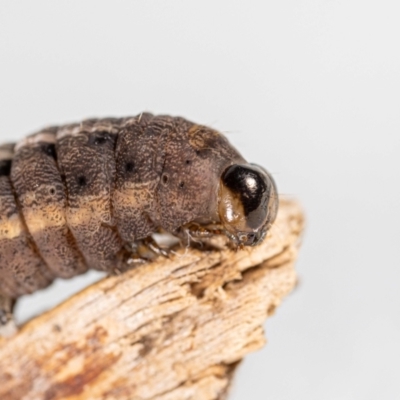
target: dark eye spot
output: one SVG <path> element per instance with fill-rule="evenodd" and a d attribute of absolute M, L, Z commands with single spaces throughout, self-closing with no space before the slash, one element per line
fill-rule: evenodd
<path fill-rule="evenodd" d="M 78 179 L 78 184 L 81 188 L 82 187 L 86 186 L 87 182 L 86 177 L 84 176 L 79 176 Z"/>
<path fill-rule="evenodd" d="M 167 184 L 168 180 L 168 175 L 166 175 L 164 174 L 162 178 L 162 181 L 164 185 Z"/>
<path fill-rule="evenodd" d="M 57 160 L 57 155 L 55 147 L 55 144 L 49 143 L 51 144 L 46 144 L 48 143 L 41 145 L 41 148 L 42 152 L 49 156 L 50 156 L 55 160 Z"/>
<path fill-rule="evenodd" d="M 184 182 L 180 182 L 179 184 L 179 188 L 183 188 L 185 186 Z"/>
<path fill-rule="evenodd" d="M 97 146 L 102 145 L 111 139 L 111 135 L 107 132 L 96 132 L 90 136 L 89 142 Z"/>
<path fill-rule="evenodd" d="M 11 167 L 11 160 L 1 160 L 0 163 L 0 176 L 8 176 L 10 175 Z"/>
<path fill-rule="evenodd" d="M 55 189 L 53 188 L 52 187 L 49 191 L 51 195 L 54 195 L 55 193 Z"/>
<path fill-rule="evenodd" d="M 135 166 L 133 162 L 127 162 L 125 166 L 126 173 L 127 172 L 129 173 L 134 171 Z"/>
<path fill-rule="evenodd" d="M 186 160 L 186 164 L 189 165 L 191 162 L 191 160 Z"/>

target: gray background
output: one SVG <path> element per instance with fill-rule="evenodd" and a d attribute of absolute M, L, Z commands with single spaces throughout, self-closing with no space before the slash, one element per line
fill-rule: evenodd
<path fill-rule="evenodd" d="M 249 160 L 264 165 L 274 173 L 281 193 L 297 197 L 306 209 L 308 222 L 304 243 L 297 266 L 301 284 L 265 325 L 269 343 L 263 350 L 248 356 L 240 369 L 231 400 L 256 399 L 399 399 L 400 321 L 399 211 L 400 91 L 399 10 L 395 1 L 228 1 L 203 1 L 186 1 L 0 1 L 0 141 L 17 139 L 44 125 L 79 120 L 86 117 L 132 115 L 144 110 L 181 115 L 224 131 Z M 60 283 L 48 291 L 24 299 L 18 311 L 20 321 L 48 307 L 97 276 L 93 274 L 72 282 Z"/>

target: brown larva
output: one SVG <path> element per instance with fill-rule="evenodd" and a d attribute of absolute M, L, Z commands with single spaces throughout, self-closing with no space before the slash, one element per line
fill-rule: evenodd
<path fill-rule="evenodd" d="M 68 278 L 84 272 L 89 268 L 107 271 L 122 269 L 126 258 L 127 245 L 147 238 L 161 229 L 179 237 L 210 235 L 223 232 L 237 245 L 254 245 L 262 240 L 276 216 L 278 204 L 275 185 L 271 176 L 262 168 L 248 163 L 229 143 L 223 135 L 212 129 L 195 124 L 179 117 L 159 116 L 144 113 L 137 117 L 118 119 L 90 119 L 81 123 L 49 128 L 29 136 L 15 145 L 0 145 L 0 324 L 6 322 L 12 299 L 47 286 L 55 277 Z"/>

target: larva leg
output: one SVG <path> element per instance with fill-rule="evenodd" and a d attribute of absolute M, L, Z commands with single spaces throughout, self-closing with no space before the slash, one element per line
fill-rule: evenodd
<path fill-rule="evenodd" d="M 223 239 L 230 235 L 223 227 L 217 224 L 203 225 L 196 223 L 190 223 L 181 227 L 175 234 L 180 240 L 183 247 L 196 247 L 203 250 L 208 249 L 219 249 L 224 248 L 227 246 L 234 250 L 238 249 L 234 238 L 228 241 Z M 216 240 L 210 240 L 218 236 L 222 238 L 222 241 Z"/>
<path fill-rule="evenodd" d="M 158 243 L 153 239 L 154 238 L 150 236 L 142 240 L 142 244 L 148 248 L 150 250 L 157 255 L 160 255 L 168 258 L 170 253 L 168 249 L 160 247 Z"/>
<path fill-rule="evenodd" d="M 147 238 L 133 242 L 133 243 L 125 245 L 125 249 L 124 256 L 121 258 L 117 268 L 112 271 L 113 273 L 118 274 L 124 271 L 148 262 L 154 259 L 159 256 L 169 257 L 170 253 L 169 250 L 161 247 L 158 244 L 151 236 L 147 237 Z"/>
<path fill-rule="evenodd" d="M 115 268 L 108 271 L 111 275 L 118 275 L 126 271 L 146 263 L 150 260 L 141 255 L 138 249 L 138 242 L 133 243 L 125 243 L 124 248 L 119 254 L 119 258 Z"/>
<path fill-rule="evenodd" d="M 0 294 L 0 337 L 8 337 L 14 334 L 17 330 L 13 316 L 13 308 L 15 300 L 7 296 Z"/>
<path fill-rule="evenodd" d="M 213 236 L 220 235 L 224 233 L 224 231 L 222 227 L 218 225 L 208 225 L 204 226 L 196 223 L 190 223 L 185 225 L 180 228 L 177 235 L 184 241 L 185 245 L 190 245 L 190 240 L 199 241 L 197 240 L 213 238 Z"/>
<path fill-rule="evenodd" d="M 146 262 L 150 260 L 153 260 L 160 255 L 167 256 L 167 252 L 163 249 L 162 250 L 151 236 L 144 239 L 136 241 L 137 242 L 132 243 L 130 247 L 129 262 L 134 264 L 141 263 L 142 261 Z"/>

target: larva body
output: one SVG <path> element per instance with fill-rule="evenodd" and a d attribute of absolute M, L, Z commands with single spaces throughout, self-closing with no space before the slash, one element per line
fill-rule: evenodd
<path fill-rule="evenodd" d="M 184 225 L 195 222 L 201 225 L 220 224 L 223 232 L 239 244 L 254 244 L 262 238 L 275 217 L 277 205 L 275 186 L 266 171 L 249 165 L 219 132 L 178 117 L 156 116 L 145 113 L 133 118 L 87 120 L 81 123 L 46 129 L 29 136 L 15 145 L 0 145 L 0 294 L 12 298 L 43 288 L 57 277 L 69 278 L 91 268 L 107 271 L 114 270 L 123 262 L 126 245 L 148 237 L 159 229 L 178 235 Z"/>

